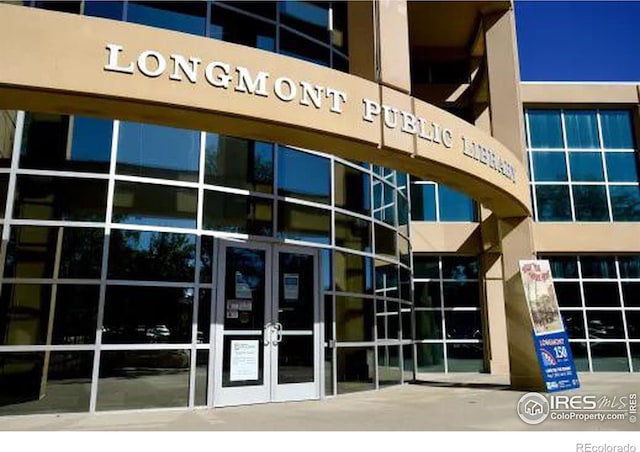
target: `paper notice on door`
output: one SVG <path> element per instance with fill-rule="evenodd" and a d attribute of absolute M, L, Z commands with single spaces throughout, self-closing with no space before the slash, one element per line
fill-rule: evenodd
<path fill-rule="evenodd" d="M 246 381 L 258 379 L 259 359 L 259 345 L 260 341 L 256 340 L 231 340 L 231 347 L 230 370 L 230 381 Z"/>
<path fill-rule="evenodd" d="M 299 274 L 290 273 L 286 273 L 283 275 L 284 295 L 284 300 L 298 300 L 299 296 Z"/>
<path fill-rule="evenodd" d="M 252 291 L 241 272 L 236 271 L 235 276 L 235 298 L 246 299 L 252 299 Z"/>
<path fill-rule="evenodd" d="M 230 319 L 234 319 L 239 318 L 239 311 L 252 311 L 252 300 L 238 299 L 230 299 L 226 301 L 226 318 Z"/>
<path fill-rule="evenodd" d="M 227 303 L 226 310 L 226 318 L 229 319 L 237 319 L 239 316 L 239 311 L 237 305 L 233 304 L 230 299 Z"/>

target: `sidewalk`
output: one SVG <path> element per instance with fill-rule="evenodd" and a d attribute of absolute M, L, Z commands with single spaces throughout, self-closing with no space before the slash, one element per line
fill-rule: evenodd
<path fill-rule="evenodd" d="M 392 387 L 378 391 L 349 394 L 318 401 L 296 402 L 213 409 L 118 412 L 0 417 L 0 431 L 7 431 L 281 431 L 352 431 L 515 430 L 533 431 L 538 430 L 623 430 L 640 431 L 640 421 L 633 424 L 627 420 L 605 421 L 564 421 L 547 419 L 541 425 L 531 426 L 522 422 L 516 412 L 516 405 L 523 392 L 509 390 L 506 378 L 480 374 L 422 374 L 418 383 Z M 630 393 L 640 393 L 640 374 L 614 373 L 580 374 L 582 388 L 566 395 L 626 396 Z"/>

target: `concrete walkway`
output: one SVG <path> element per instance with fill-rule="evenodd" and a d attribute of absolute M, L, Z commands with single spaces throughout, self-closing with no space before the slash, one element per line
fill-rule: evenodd
<path fill-rule="evenodd" d="M 522 422 L 516 413 L 517 401 L 525 393 L 509 390 L 506 379 L 482 374 L 455 374 L 451 375 L 423 374 L 420 382 L 371 392 L 349 394 L 318 401 L 282 403 L 215 409 L 118 412 L 0 417 L 0 431 L 205 431 L 392 431 L 469 430 L 474 431 L 497 430 L 571 430 L 575 431 L 618 430 L 640 431 L 640 420 L 631 424 L 628 419 L 611 421 L 547 420 L 534 427 Z M 580 375 L 582 388 L 566 395 L 627 396 L 631 393 L 640 394 L 640 374 L 601 373 Z"/>

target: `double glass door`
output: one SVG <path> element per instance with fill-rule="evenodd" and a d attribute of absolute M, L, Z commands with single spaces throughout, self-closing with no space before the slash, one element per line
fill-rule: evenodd
<path fill-rule="evenodd" d="M 222 406 L 279 401 L 314 399 L 320 398 L 320 353 L 321 347 L 319 305 L 319 255 L 316 250 L 289 246 L 221 241 L 219 249 L 218 262 L 218 284 L 216 308 L 215 382 L 214 405 Z"/>

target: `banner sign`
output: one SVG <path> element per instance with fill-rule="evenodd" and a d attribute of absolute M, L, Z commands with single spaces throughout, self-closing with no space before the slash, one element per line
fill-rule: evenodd
<path fill-rule="evenodd" d="M 551 392 L 579 388 L 579 383 L 570 347 L 569 340 L 562 321 L 554 288 L 549 262 L 545 260 L 521 260 L 520 265 L 520 270 L 533 328 L 533 337 L 540 367 L 547 391 Z"/>

